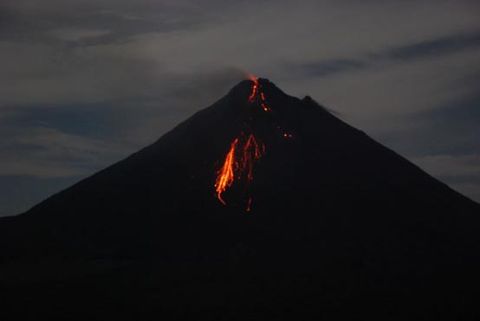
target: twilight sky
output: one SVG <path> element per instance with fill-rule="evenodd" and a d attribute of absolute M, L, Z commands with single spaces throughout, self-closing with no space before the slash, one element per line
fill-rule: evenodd
<path fill-rule="evenodd" d="M 362 0 L 327 1 L 247 0 L 2 0 L 0 4 L 0 186 L 0 216 L 20 213 L 50 195 L 151 143 L 179 122 L 218 99 L 249 72 L 271 80 L 289 94 L 298 96 L 308 95 L 337 112 L 338 116 L 404 156 L 450 186 L 475 200 L 480 201 L 480 4 L 478 0 Z"/>

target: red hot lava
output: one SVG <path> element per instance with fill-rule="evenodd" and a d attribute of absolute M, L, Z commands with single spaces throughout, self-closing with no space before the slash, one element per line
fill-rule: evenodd
<path fill-rule="evenodd" d="M 218 200 L 223 204 L 226 205 L 226 203 L 222 197 L 222 193 L 229 187 L 233 184 L 235 177 L 235 172 L 237 168 L 238 163 L 235 159 L 235 155 L 238 142 L 238 138 L 236 138 L 231 144 L 229 151 L 226 156 L 222 168 L 218 171 L 215 186 L 216 191 Z"/>
<path fill-rule="evenodd" d="M 230 145 L 229 150 L 225 157 L 222 167 L 218 170 L 215 185 L 216 197 L 222 204 L 227 205 L 223 197 L 223 193 L 237 181 L 247 184 L 247 190 L 249 184 L 253 181 L 254 163 L 262 157 L 265 152 L 265 146 L 252 132 L 247 136 L 242 132 L 238 137 L 234 138 Z M 247 101 L 251 104 L 258 103 L 265 112 L 269 112 L 271 110 L 266 103 L 266 98 L 261 88 L 258 78 L 251 76 L 250 78 L 253 82 L 251 91 Z M 246 212 L 251 211 L 252 205 L 252 196 L 248 194 L 248 199 L 246 205 Z"/>
<path fill-rule="evenodd" d="M 253 82 L 252 89 L 250 95 L 248 99 L 250 103 L 254 103 L 258 101 L 262 109 L 266 112 L 272 111 L 271 110 L 269 106 L 268 106 L 266 102 L 266 98 L 264 92 L 263 92 L 258 78 L 254 76 L 250 76 L 250 80 Z"/>
<path fill-rule="evenodd" d="M 224 199 L 222 194 L 236 182 L 243 182 L 244 184 L 248 184 L 252 182 L 254 177 L 254 163 L 263 156 L 265 149 L 264 144 L 258 141 L 252 133 L 247 137 L 242 133 L 241 135 L 233 140 L 231 144 L 222 166 L 217 173 L 217 177 L 215 185 L 216 197 L 222 204 L 226 205 L 226 201 Z M 246 210 L 250 212 L 252 200 L 250 195 L 249 198 Z"/>
<path fill-rule="evenodd" d="M 252 75 L 251 79 L 253 83 L 253 84 L 250 96 L 249 96 L 248 100 L 250 103 L 254 103 L 256 98 L 257 98 L 258 91 L 259 85 L 258 78 L 257 78 L 253 76 Z"/>

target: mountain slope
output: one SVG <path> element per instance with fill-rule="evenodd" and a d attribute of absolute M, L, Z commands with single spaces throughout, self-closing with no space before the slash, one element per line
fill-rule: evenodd
<path fill-rule="evenodd" d="M 146 148 L 46 200 L 20 216 L 0 221 L 3 262 L 75 261 L 92 262 L 107 260 L 114 267 L 98 268 L 97 264 L 82 263 L 73 277 L 62 279 L 69 289 L 77 289 L 79 277 L 94 287 L 120 286 L 118 293 L 128 292 L 118 280 L 129 280 L 127 288 L 133 287 L 141 299 L 133 300 L 136 315 L 144 305 L 162 315 L 162 309 L 179 318 L 189 319 L 192 313 L 198 318 L 212 319 L 216 310 L 224 319 L 260 318 L 301 318 L 371 315 L 434 318 L 439 313 L 447 319 L 477 315 L 474 306 L 478 246 L 479 206 L 430 176 L 403 158 L 332 115 L 308 97 L 302 100 L 286 95 L 268 80 L 242 81 L 214 105 L 198 113 Z M 231 169 L 233 179 L 220 193 L 216 188 L 222 168 Z M 125 293 L 112 295 L 115 302 L 133 299 Z M 254 136 L 257 148 L 249 142 L 249 136 Z M 230 168 L 227 164 L 229 152 L 233 160 Z M 130 262 L 126 267 L 117 262 Z M 163 303 L 154 303 L 153 296 Z"/>

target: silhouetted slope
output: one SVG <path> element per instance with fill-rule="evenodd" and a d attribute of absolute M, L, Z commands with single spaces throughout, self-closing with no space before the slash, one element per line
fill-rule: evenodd
<path fill-rule="evenodd" d="M 272 112 L 265 112 L 247 101 L 253 82 L 244 80 L 212 106 L 199 112 L 146 148 L 46 200 L 20 216 L 1 220 L 0 227 L 4 262 L 74 261 L 95 262 L 78 264 L 73 277 L 63 278 L 61 282 L 66 289 L 78 289 L 79 278 L 92 288 L 100 288 L 97 295 L 112 304 L 101 311 L 126 316 L 129 312 L 138 317 L 144 311 L 186 319 L 226 319 L 312 319 L 323 316 L 330 320 L 342 316 L 350 318 L 379 316 L 444 319 L 479 316 L 475 306 L 474 294 L 479 283 L 477 279 L 479 239 L 478 235 L 480 207 L 427 174 L 400 156 L 335 117 L 308 97 L 302 100 L 286 95 L 271 83 L 261 78 L 260 82 Z M 252 211 L 246 214 L 239 187 L 225 191 L 226 207 L 215 198 L 214 186 L 216 175 L 233 138 L 246 129 L 261 139 L 265 145 L 265 155 L 255 164 L 255 177 L 250 187 L 253 197 Z M 132 305 L 124 314 L 112 308 L 124 300 Z M 98 259 L 113 262 L 99 268 Z M 106 294 L 101 291 L 112 287 L 118 290 Z M 60 292 L 53 291 L 52 297 L 57 300 Z M 55 311 L 45 311 L 47 315 L 56 316 Z M 92 313 L 101 308 L 88 306 Z M 126 267 L 117 262 L 129 262 Z"/>

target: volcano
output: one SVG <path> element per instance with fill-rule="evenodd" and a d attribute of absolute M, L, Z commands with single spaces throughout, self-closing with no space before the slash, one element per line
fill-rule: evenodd
<path fill-rule="evenodd" d="M 404 158 L 334 116 L 308 96 L 300 99 L 287 95 L 268 80 L 253 78 L 239 83 L 213 105 L 195 114 L 149 146 L 40 203 L 24 214 L 0 219 L 2 320 L 43 318 L 67 320 L 105 319 L 128 319 L 223 320 L 363 320 L 370 319 L 474 320 L 480 317 L 476 296 L 478 291 L 480 206 L 427 174 Z"/>

